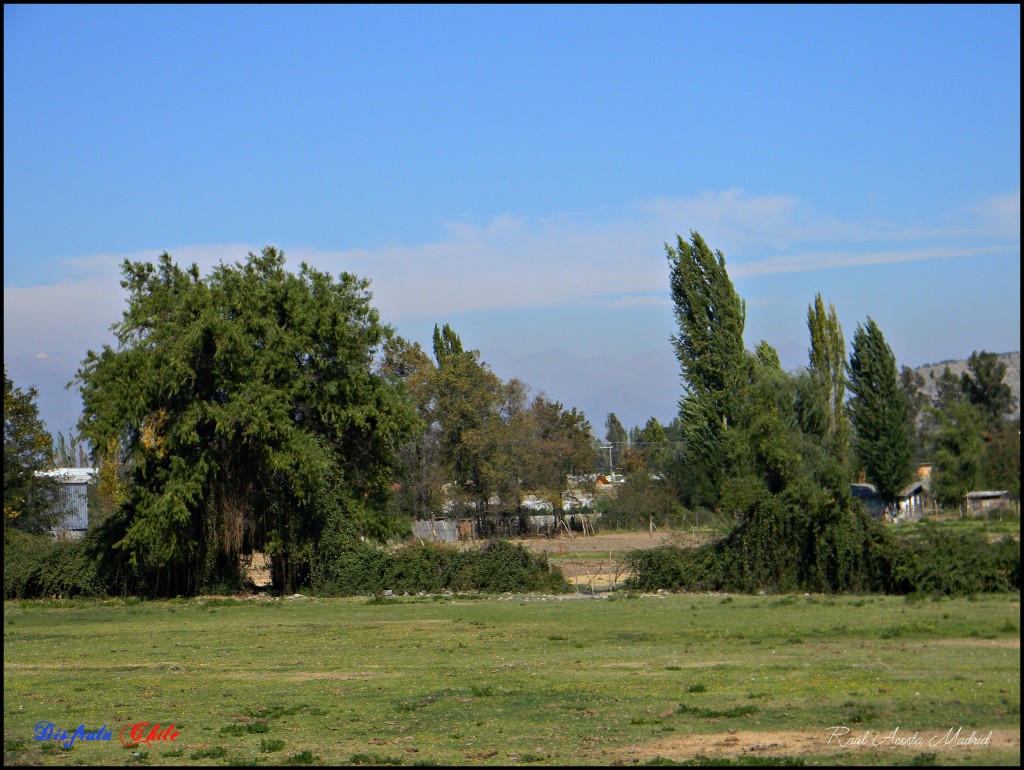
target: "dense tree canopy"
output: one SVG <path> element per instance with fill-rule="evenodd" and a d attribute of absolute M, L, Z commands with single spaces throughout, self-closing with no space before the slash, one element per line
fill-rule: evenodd
<path fill-rule="evenodd" d="M 744 304 L 734 290 L 720 252 L 714 254 L 694 232 L 691 245 L 678 238 L 678 248 L 669 248 L 672 292 L 679 332 L 673 339 L 686 390 L 680 405 L 680 424 L 684 445 L 683 472 L 677 475 L 686 501 L 714 505 L 734 515 L 738 523 L 729 536 L 709 549 L 694 554 L 695 563 L 708 565 L 695 584 L 709 586 L 738 586 L 742 590 L 792 590 L 802 585 L 817 590 L 861 590 L 876 583 L 874 543 L 884 539 L 878 525 L 856 509 L 848 485 L 843 446 L 843 417 L 835 413 L 842 400 L 842 336 L 834 310 L 827 314 L 819 297 L 809 311 L 811 368 L 793 375 L 782 370 L 776 349 L 762 340 L 751 354 L 743 349 Z"/>
<path fill-rule="evenodd" d="M 434 419 L 439 427 L 439 449 L 448 476 L 454 483 L 451 493 L 461 492 L 462 498 L 483 511 L 492 495 L 507 497 L 512 494 L 515 481 L 509 458 L 507 426 L 509 420 L 524 407 L 525 387 L 519 381 L 503 382 L 481 359 L 479 350 L 464 350 L 460 337 L 446 324 L 434 329 L 434 355 L 437 367 L 433 375 L 431 390 L 434 407 Z"/>
<path fill-rule="evenodd" d="M 938 423 L 933 433 L 932 458 L 935 467 L 932 476 L 931 491 L 940 504 L 947 506 L 960 506 L 968 492 L 979 489 L 983 481 L 983 463 L 984 443 L 982 438 L 983 414 L 979 408 L 965 400 L 960 400 L 949 405 L 937 414 Z"/>
<path fill-rule="evenodd" d="M 477 350 L 466 350 L 459 335 L 447 324 L 434 326 L 432 359 L 417 345 L 396 337 L 387 344 L 378 370 L 385 376 L 404 383 L 413 398 L 420 419 L 418 433 L 400 449 L 402 461 L 396 475 L 396 502 L 399 512 L 421 518 L 453 513 L 513 513 L 519 510 L 526 494 L 540 495 L 560 511 L 569 474 L 590 472 L 594 457 L 590 427 L 583 414 L 538 394 L 529 402 L 527 385 L 516 378 L 504 381 L 489 368 Z"/>
<path fill-rule="evenodd" d="M 132 481 L 116 547 L 130 556 L 131 563 L 164 573 L 164 584 L 189 591 L 215 573 L 230 572 L 239 555 L 262 549 L 273 555 L 275 581 L 282 587 L 294 587 L 302 575 L 305 550 L 315 541 L 327 516 L 344 515 L 359 522 L 389 493 L 394 451 L 412 431 L 416 415 L 403 387 L 370 371 L 374 355 L 390 334 L 370 304 L 368 281 L 343 272 L 337 279 L 303 264 L 297 275 L 286 271 L 284 253 L 268 247 L 242 264 L 220 265 L 202 279 L 197 266 L 182 270 L 165 252 L 155 264 L 124 261 L 122 285 L 129 294 L 122 321 L 113 327 L 118 345 L 88 354 L 77 375 L 85 406 L 80 431 L 95 447 L 120 446 Z"/>
<path fill-rule="evenodd" d="M 1006 490 L 1019 500 L 1020 476 L 1020 451 L 1019 417 L 1013 420 L 1006 419 L 1016 402 L 1009 387 L 1004 381 L 1006 368 L 995 353 L 974 351 L 968 361 L 967 370 L 957 377 L 946 367 L 937 382 L 938 394 L 933 407 L 927 410 L 929 447 L 934 467 L 931 491 L 942 505 L 960 506 L 968 492 L 983 489 Z"/>

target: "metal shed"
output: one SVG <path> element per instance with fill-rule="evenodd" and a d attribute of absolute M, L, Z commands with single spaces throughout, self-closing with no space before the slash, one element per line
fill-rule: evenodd
<path fill-rule="evenodd" d="M 968 511 L 975 513 L 1000 508 L 1013 509 L 1013 503 L 1007 490 L 988 490 L 986 491 L 973 491 L 966 494 L 965 501 L 965 506 Z"/>
<path fill-rule="evenodd" d="M 59 482 L 58 498 L 55 502 L 55 507 L 61 514 L 59 520 L 50 531 L 54 536 L 68 538 L 81 537 L 88 528 L 88 487 L 97 479 L 97 471 L 92 468 L 59 468 L 51 471 L 41 472 L 40 475 L 53 478 Z"/>

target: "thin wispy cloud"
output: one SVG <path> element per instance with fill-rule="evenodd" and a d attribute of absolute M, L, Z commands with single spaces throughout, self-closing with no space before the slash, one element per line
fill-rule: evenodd
<path fill-rule="evenodd" d="M 760 261 L 746 263 L 730 269 L 732 277 L 749 277 L 775 274 L 861 267 L 872 265 L 893 264 L 931 260 L 977 257 L 983 255 L 1008 251 L 1008 247 L 970 248 L 937 247 L 924 249 L 860 253 L 845 253 L 841 252 L 775 257 Z"/>
<path fill-rule="evenodd" d="M 969 214 L 991 235 L 1015 240 L 1019 246 L 1020 232 L 1020 190 L 1010 194 L 992 196 L 972 207 Z"/>

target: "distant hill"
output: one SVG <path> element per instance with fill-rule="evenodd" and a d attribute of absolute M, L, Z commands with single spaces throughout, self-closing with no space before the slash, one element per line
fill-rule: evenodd
<path fill-rule="evenodd" d="M 967 359 L 945 361 L 916 368 L 915 371 L 921 375 L 925 382 L 924 390 L 932 400 L 935 396 L 937 391 L 935 381 L 942 373 L 947 366 L 956 377 L 967 370 Z M 999 360 L 1005 364 L 1007 369 L 1004 382 L 1008 384 L 1015 399 L 1015 406 L 1011 416 L 1020 417 L 1020 352 L 999 354 Z"/>

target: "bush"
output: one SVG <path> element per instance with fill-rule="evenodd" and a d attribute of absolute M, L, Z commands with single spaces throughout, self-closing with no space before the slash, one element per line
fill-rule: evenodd
<path fill-rule="evenodd" d="M 54 541 L 47 535 L 33 535 L 16 531 L 5 532 L 4 557 L 4 599 L 12 599 L 89 596 L 103 593 L 95 562 L 87 541 Z"/>
<path fill-rule="evenodd" d="M 840 502 L 827 500 L 812 491 L 795 485 L 781 493 L 759 497 L 743 521 L 722 540 L 693 549 L 666 547 L 633 553 L 628 557 L 632 575 L 626 586 L 641 590 L 725 591 L 738 593 L 807 591 L 818 592 L 861 592 L 888 591 L 891 585 L 891 559 L 892 539 L 882 525 L 859 512 L 845 509 Z"/>
<path fill-rule="evenodd" d="M 720 564 L 712 547 L 683 548 L 667 545 L 651 549 L 634 551 L 627 558 L 632 576 L 627 582 L 628 587 L 635 590 L 651 591 L 662 589 L 673 591 L 707 591 L 718 590 L 722 583 Z"/>
<path fill-rule="evenodd" d="M 455 590 L 473 590 L 493 593 L 538 591 L 554 593 L 570 592 L 571 587 L 560 571 L 550 565 L 546 556 L 532 554 L 523 546 L 500 540 L 489 542 L 476 555 L 469 551 L 461 552 L 470 556 L 455 586 Z"/>
<path fill-rule="evenodd" d="M 961 595 L 977 593 L 1019 590 L 1020 542 L 1009 536 L 991 544 L 982 534 L 971 532 L 951 532 L 938 525 L 925 522 L 914 535 L 903 538 L 895 553 L 894 576 L 897 591 L 901 593 L 919 592 L 929 594 Z"/>
<path fill-rule="evenodd" d="M 571 589 L 561 572 L 551 567 L 545 556 L 532 555 L 524 547 L 499 540 L 489 543 L 477 552 L 433 544 L 413 545 L 393 553 L 363 542 L 342 524 L 333 525 L 318 547 L 313 570 L 313 592 L 319 595 L 377 594 L 390 590 L 400 593 L 459 591 L 475 591 L 495 593 L 510 591 L 566 592 Z"/>
<path fill-rule="evenodd" d="M 952 532 L 935 525 L 923 524 L 912 536 L 894 537 L 855 516 L 829 526 L 819 526 L 799 538 L 800 527 L 781 533 L 772 547 L 777 554 L 770 564 L 760 564 L 769 546 L 752 539 L 757 527 L 740 527 L 720 542 L 695 548 L 668 546 L 632 552 L 628 557 L 632 575 L 626 587 L 637 590 L 705 591 L 716 590 L 743 593 L 759 591 L 870 592 L 928 595 L 965 595 L 988 592 L 1020 591 L 1020 543 L 1010 535 L 993 544 L 977 533 Z"/>

